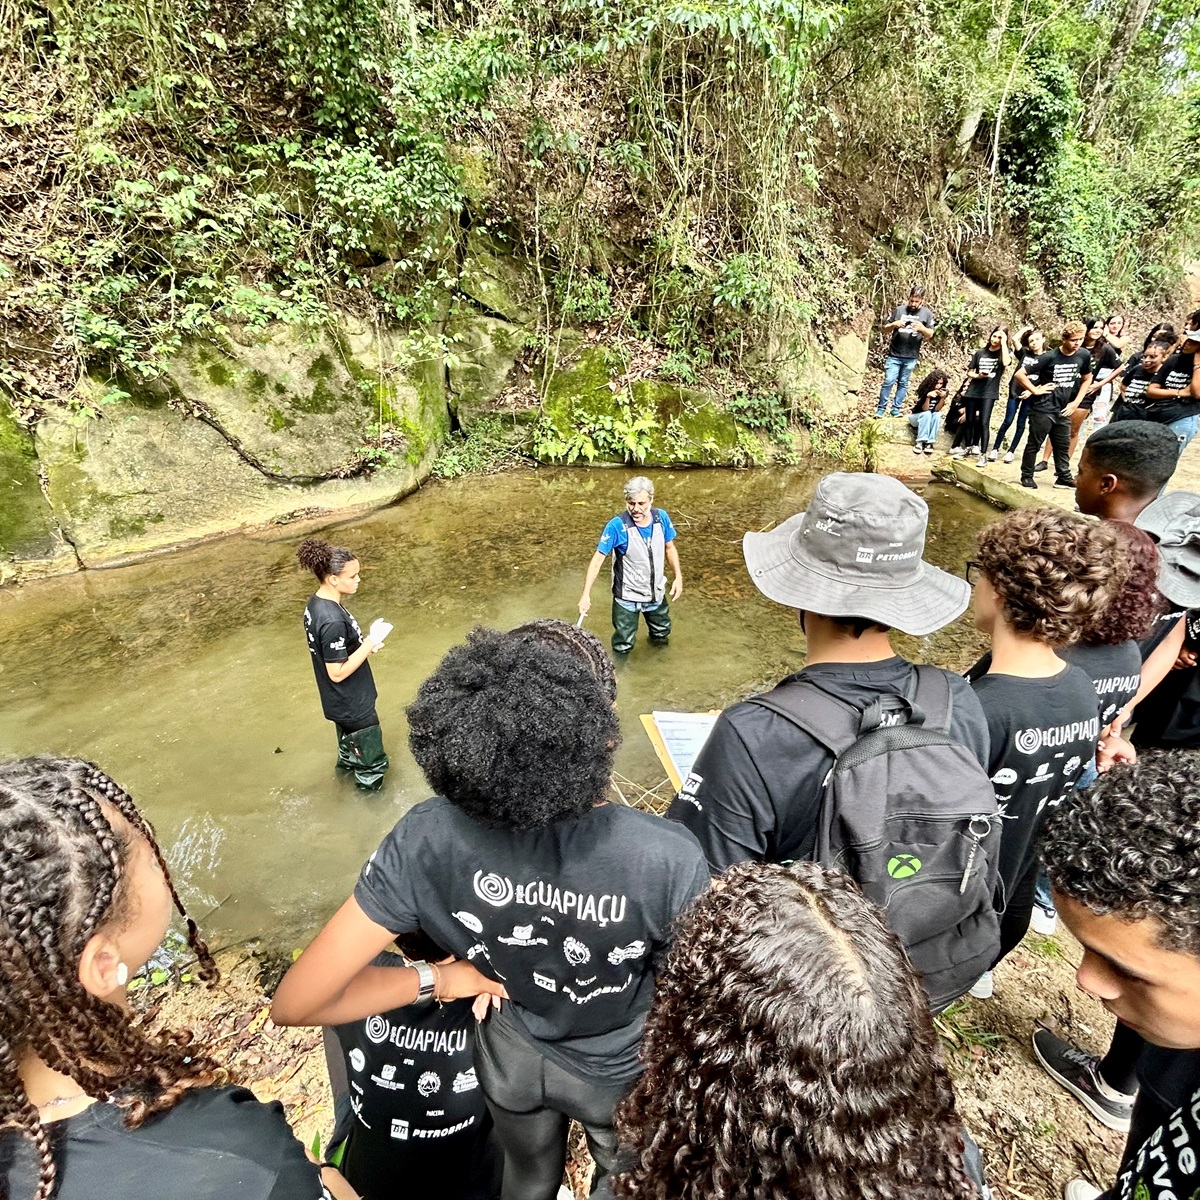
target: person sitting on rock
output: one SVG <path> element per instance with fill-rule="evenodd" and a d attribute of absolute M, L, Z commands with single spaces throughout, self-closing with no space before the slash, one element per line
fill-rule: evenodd
<path fill-rule="evenodd" d="M 946 371 L 936 367 L 919 383 L 912 411 L 908 418 L 909 425 L 917 432 L 912 453 L 932 455 L 939 432 L 942 418 L 941 411 L 949 392 L 949 377 Z"/>

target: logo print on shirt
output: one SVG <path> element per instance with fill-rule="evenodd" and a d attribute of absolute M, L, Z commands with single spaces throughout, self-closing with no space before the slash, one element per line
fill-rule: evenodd
<path fill-rule="evenodd" d="M 512 937 L 498 937 L 498 941 L 503 944 L 527 947 L 541 945 L 548 945 L 547 938 L 534 937 L 534 925 L 524 925 L 522 926 L 514 926 Z"/>
<path fill-rule="evenodd" d="M 460 1093 L 468 1091 L 475 1090 L 478 1086 L 475 1068 L 473 1067 L 465 1071 L 458 1073 L 455 1077 L 452 1084 L 452 1089 L 454 1093 Z"/>
<path fill-rule="evenodd" d="M 452 916 L 467 928 L 476 934 L 481 934 L 483 929 L 482 922 L 472 913 L 465 910 L 453 913 Z"/>
<path fill-rule="evenodd" d="M 490 905 L 498 908 L 506 906 L 513 901 L 514 891 L 511 880 L 491 871 L 485 875 L 482 871 L 476 871 L 473 880 L 473 885 L 476 895 Z"/>
<path fill-rule="evenodd" d="M 557 992 L 557 985 L 554 979 L 538 972 L 534 972 L 532 976 L 534 984 L 550 992 Z"/>
<path fill-rule="evenodd" d="M 1081 759 L 1078 757 L 1073 757 L 1068 760 L 1064 767 L 1064 773 L 1068 775 L 1072 774 L 1081 766 Z"/>
<path fill-rule="evenodd" d="M 401 1140 L 408 1140 L 410 1126 L 408 1121 L 397 1118 L 393 1118 L 391 1122 L 390 1136 L 394 1139 Z"/>
<path fill-rule="evenodd" d="M 385 1064 L 381 1070 L 381 1075 L 382 1079 L 390 1081 L 395 1079 L 396 1067 L 394 1064 Z"/>
<path fill-rule="evenodd" d="M 1019 774 L 1012 768 L 1004 767 L 997 771 L 991 778 L 992 782 L 1004 786 L 1010 785 L 1016 782 Z"/>
<path fill-rule="evenodd" d="M 680 797 L 693 797 L 703 781 L 703 777 L 692 771 L 684 781 L 679 793 Z"/>
<path fill-rule="evenodd" d="M 646 946 L 643 941 L 637 940 L 624 947 L 617 947 L 610 951 L 606 958 L 611 965 L 618 965 L 626 960 L 640 958 L 645 954 Z"/>
<path fill-rule="evenodd" d="M 359 1047 L 353 1047 L 350 1051 L 348 1057 L 350 1063 L 354 1071 L 361 1072 L 365 1066 L 365 1056 Z"/>
<path fill-rule="evenodd" d="M 420 1095 L 427 1098 L 440 1090 L 441 1084 L 440 1078 L 435 1072 L 427 1071 L 418 1076 L 417 1089 Z"/>
<path fill-rule="evenodd" d="M 869 548 L 858 547 L 856 554 L 856 562 L 861 563 L 872 563 L 874 559 L 874 551 Z"/>
<path fill-rule="evenodd" d="M 378 1045 L 387 1040 L 390 1032 L 390 1025 L 386 1018 L 379 1015 L 368 1017 L 365 1027 L 365 1034 L 371 1042 Z"/>
<path fill-rule="evenodd" d="M 566 960 L 573 966 L 579 966 L 590 961 L 591 953 L 587 946 L 574 937 L 567 937 L 563 944 L 563 950 Z"/>
<path fill-rule="evenodd" d="M 1015 738 L 1015 746 L 1022 752 L 1028 754 L 1035 754 L 1041 748 L 1041 729 L 1032 728 L 1019 731 Z"/>
<path fill-rule="evenodd" d="M 344 635 L 343 637 L 329 644 L 329 648 L 332 650 L 341 650 L 345 649 L 345 645 L 346 643 Z"/>

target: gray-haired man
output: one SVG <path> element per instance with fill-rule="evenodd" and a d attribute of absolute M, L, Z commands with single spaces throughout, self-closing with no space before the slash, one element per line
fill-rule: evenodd
<path fill-rule="evenodd" d="M 648 478 L 637 475 L 623 485 L 627 511 L 614 517 L 606 524 L 587 570 L 578 608 L 581 616 L 591 610 L 590 592 L 606 557 L 613 553 L 612 646 L 614 653 L 623 654 L 631 650 L 635 641 L 639 612 L 645 617 L 651 644 L 666 645 L 671 631 L 665 564 L 669 563 L 674 577 L 669 593 L 670 600 L 678 600 L 683 591 L 681 567 L 675 542 L 676 532 L 667 512 L 653 507 L 654 487 Z"/>

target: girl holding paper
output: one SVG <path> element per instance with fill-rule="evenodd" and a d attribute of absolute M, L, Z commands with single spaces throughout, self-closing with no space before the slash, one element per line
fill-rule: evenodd
<path fill-rule="evenodd" d="M 381 618 L 372 624 L 365 639 L 355 618 L 344 608 L 344 598 L 357 593 L 360 577 L 360 562 L 350 550 L 332 545 L 320 538 L 306 538 L 296 552 L 301 565 L 312 572 L 321 584 L 305 605 L 304 624 L 324 716 L 336 725 L 338 741 L 337 768 L 353 772 L 357 787 L 373 791 L 380 787 L 389 764 L 375 707 L 377 692 L 368 658 L 379 651 L 392 626 Z"/>

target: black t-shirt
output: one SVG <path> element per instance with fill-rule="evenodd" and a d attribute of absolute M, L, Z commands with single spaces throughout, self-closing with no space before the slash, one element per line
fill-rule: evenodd
<path fill-rule="evenodd" d="M 1200 666 L 1170 670 L 1157 686 L 1140 702 L 1135 711 L 1132 739 L 1137 747 L 1200 748 Z M 1140 645 L 1145 659 L 1175 627 L 1180 618 L 1186 621 L 1184 646 L 1195 651 L 1200 650 L 1200 610 L 1188 610 L 1184 613 L 1174 610 L 1157 621 L 1149 637 Z"/>
<path fill-rule="evenodd" d="M 1056 349 L 1047 352 L 1040 356 L 1037 368 L 1040 383 L 1054 383 L 1054 391 L 1045 394 L 1032 396 L 1030 400 L 1030 410 L 1057 413 L 1073 402 L 1078 392 L 1081 379 L 1093 372 L 1093 360 L 1090 352 L 1081 348 L 1071 355 L 1067 355 Z"/>
<path fill-rule="evenodd" d="M 1112 420 L 1158 420 L 1154 413 L 1155 401 L 1146 395 L 1146 388 L 1156 379 L 1156 374 L 1143 367 L 1139 364 L 1126 367 L 1122 377 L 1124 392 L 1114 411 Z"/>
<path fill-rule="evenodd" d="M 1123 1165 L 1118 1178 L 1114 1194 L 1121 1200 L 1184 1200 L 1196 1197 L 1200 1190 L 1200 1085 L 1195 1090 Z"/>
<path fill-rule="evenodd" d="M 1040 375 L 1041 356 L 1025 350 L 1021 355 L 1009 384 L 1010 396 L 1016 398 L 1025 390 L 1017 380 L 1017 371 L 1024 371 L 1031 383 L 1037 385 L 1041 382 Z"/>
<path fill-rule="evenodd" d="M 1173 390 L 1185 390 L 1189 388 L 1193 374 L 1195 355 L 1191 353 L 1174 353 L 1166 359 L 1155 380 L 1157 385 Z M 1154 402 L 1153 416 L 1147 418 L 1163 423 L 1180 420 L 1200 413 L 1200 399 L 1182 398 L 1160 399 Z"/>
<path fill-rule="evenodd" d="M 665 953 L 674 917 L 708 885 L 708 871 L 696 839 L 675 824 L 635 809 L 607 803 L 545 828 L 520 831 L 482 826 L 439 796 L 410 810 L 386 837 L 361 872 L 354 896 L 369 918 L 395 933 L 421 929 L 437 943 L 507 987 L 514 1023 L 542 1052 L 579 1077 L 627 1083 L 638 1075 L 637 1048 L 653 992 L 655 962 Z"/>
<path fill-rule="evenodd" d="M 781 715 L 756 704 L 743 701 L 722 712 L 667 816 L 684 825 L 697 836 L 714 874 L 742 861 L 784 861 L 799 856 L 815 829 L 826 777 L 835 760 L 831 752 Z M 815 663 L 782 682 L 798 679 L 811 681 L 830 694 L 863 710 L 880 695 L 903 695 L 916 681 L 915 666 L 897 655 L 874 663 Z M 950 673 L 952 702 L 951 735 L 986 766 L 989 748 L 986 720 L 968 684 L 960 677 Z"/>
<path fill-rule="evenodd" d="M 124 1126 L 124 1111 L 112 1104 L 96 1103 L 78 1115 L 50 1124 L 58 1167 L 57 1200 L 211 1200 L 331 1200 L 318 1171 L 290 1129 L 279 1102 L 261 1103 L 245 1088 L 226 1087 L 190 1090 L 174 1108 L 133 1131 Z M 0 1178 L 9 1197 L 31 1196 L 36 1188 L 37 1160 L 28 1140 L 11 1130 L 0 1132 Z"/>
<path fill-rule="evenodd" d="M 917 359 L 925 339 L 922 334 L 903 325 L 892 332 L 889 347 L 889 356 L 906 359 Z M 929 307 L 922 305 L 915 311 L 910 311 L 907 304 L 900 304 L 892 311 L 886 323 L 906 320 L 910 318 L 932 330 L 935 326 L 934 315 Z"/>
<path fill-rule="evenodd" d="M 1142 657 L 1137 641 L 1131 640 L 1115 645 L 1077 644 L 1057 650 L 1060 657 L 1080 668 L 1091 680 L 1100 702 L 1100 729 L 1104 729 L 1124 706 L 1135 696 L 1140 685 Z"/>
<path fill-rule="evenodd" d="M 404 1179 L 405 1190 L 415 1195 L 443 1194 L 450 1200 L 493 1200 L 499 1193 L 502 1158 L 474 1068 L 475 1022 L 469 999 L 444 1004 L 412 1005 L 334 1028 L 344 1058 L 352 1116 L 341 1166 L 346 1178 L 365 1200 L 384 1200 L 395 1194 L 397 1180 Z M 404 966 L 401 957 L 390 953 L 375 961 L 383 965 Z"/>
<path fill-rule="evenodd" d="M 969 380 L 966 394 L 967 398 L 997 399 L 999 393 L 1000 383 L 1004 368 L 1002 357 L 999 352 L 994 352 L 985 347 L 978 350 L 972 356 L 969 366 L 970 370 L 982 373 L 983 378 L 973 378 Z"/>
<path fill-rule="evenodd" d="M 1096 377 L 1109 374 L 1116 369 L 1120 362 L 1120 353 L 1106 341 L 1098 349 L 1094 348 L 1088 352 L 1092 354 L 1094 365 L 1094 373 Z"/>
<path fill-rule="evenodd" d="M 994 673 L 983 674 L 972 683 L 987 720 L 992 750 L 988 768 L 1002 816 L 999 872 L 1008 895 L 1032 863 L 1041 815 L 1046 805 L 1060 800 L 1070 789 L 1095 752 L 1099 731 L 1099 700 L 1090 680 L 1078 667 L 1069 664 L 1055 677 L 1033 679 Z"/>
<path fill-rule="evenodd" d="M 353 727 L 373 714 L 377 693 L 369 661 L 365 661 L 349 676 L 338 684 L 330 679 L 324 663 L 345 663 L 362 644 L 362 633 L 354 617 L 340 604 L 315 595 L 308 599 L 304 615 L 304 625 L 323 712 L 327 720 Z"/>

